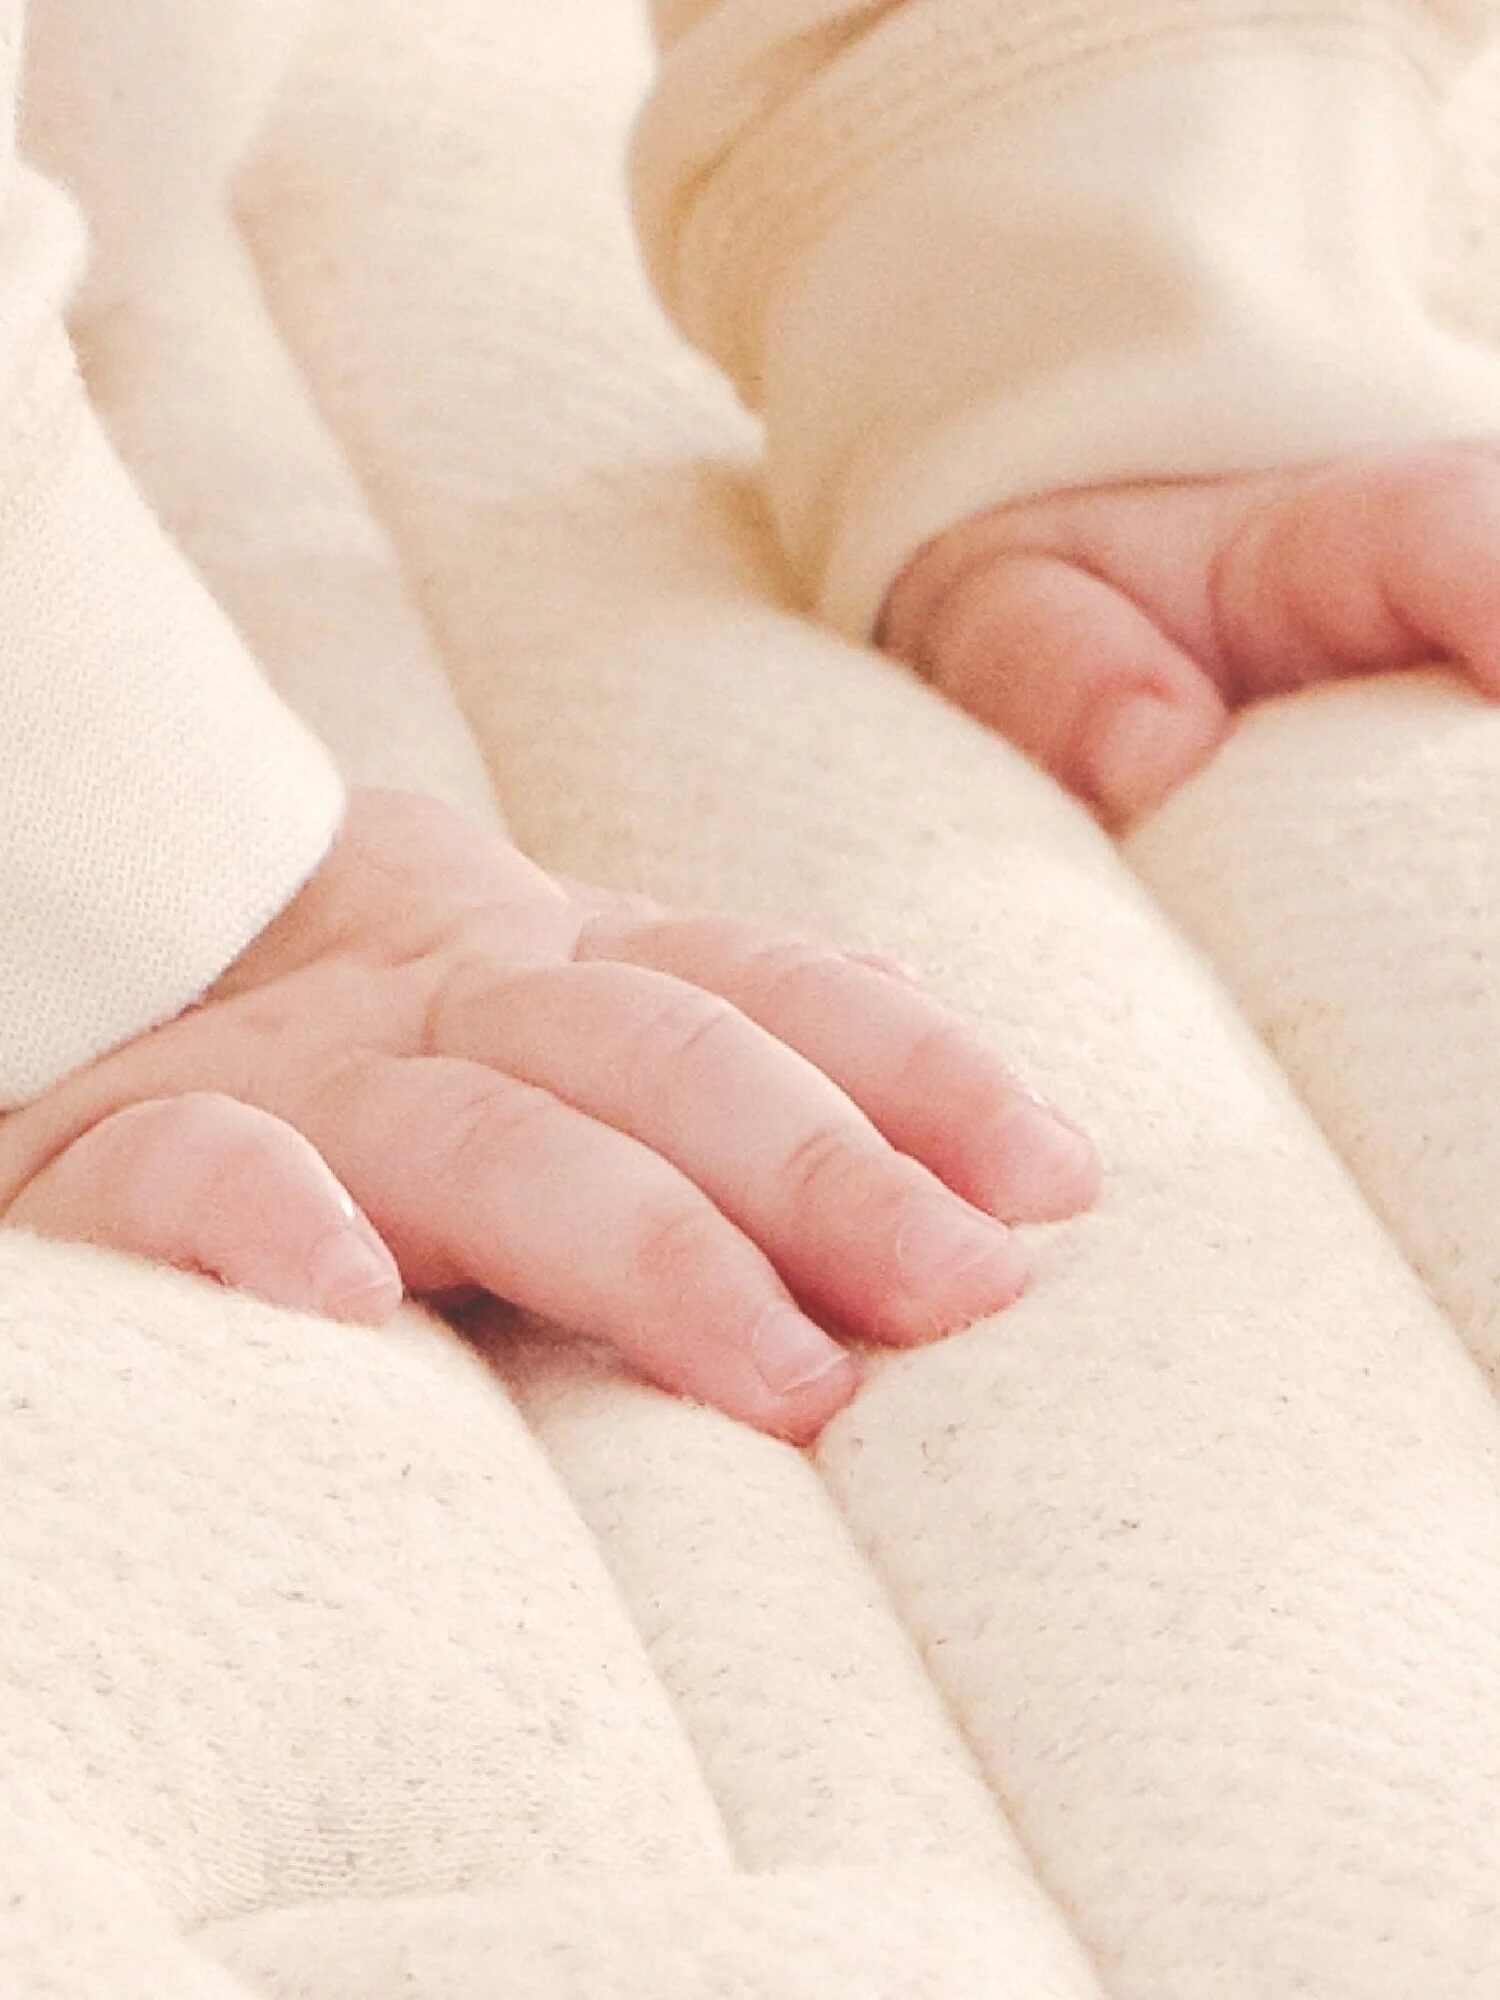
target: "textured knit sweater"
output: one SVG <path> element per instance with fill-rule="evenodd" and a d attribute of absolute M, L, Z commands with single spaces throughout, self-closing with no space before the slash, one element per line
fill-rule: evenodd
<path fill-rule="evenodd" d="M 1449 319 L 1431 273 L 1446 220 L 1438 192 L 1464 177 L 1451 125 L 1468 70 L 1500 28 L 1493 0 L 686 0 L 658 0 L 659 83 L 638 127 L 633 177 L 642 242 L 661 299 L 684 333 L 718 362 L 765 425 L 765 472 L 775 525 L 810 606 L 852 637 L 869 634 L 885 591 L 919 543 L 976 508 L 1059 485 L 1143 475 L 1204 474 L 1500 428 L 1500 359 Z M 271 688 L 241 628 L 218 606 L 137 492 L 91 408 L 64 326 L 93 333 L 213 271 L 266 102 L 316 10 L 315 0 L 131 1 L 39 0 L 29 61 L 46 71 L 40 112 L 30 116 L 18 0 L 0 0 L 0 88 L 26 115 L 0 133 L 0 421 L 4 430 L 0 587 L 7 721 L 0 806 L 0 1106 L 19 1104 L 198 997 L 318 867 L 338 829 L 347 781 L 308 717 Z"/>

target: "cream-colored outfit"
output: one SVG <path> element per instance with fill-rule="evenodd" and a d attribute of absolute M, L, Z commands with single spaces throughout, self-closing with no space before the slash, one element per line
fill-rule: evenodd
<path fill-rule="evenodd" d="M 367 1335 L 110 1253 L 0 1232 L 0 1997 L 52 2000 L 1494 2000 L 1500 1812 L 1500 1032 L 1500 712 L 1433 676 L 1331 689 L 1263 712 L 1121 854 L 1033 768 L 891 663 L 799 615 L 809 597 L 856 632 L 909 545 L 944 519 L 1029 484 L 1494 426 L 1500 82 L 1484 10 L 1367 4 L 664 4 L 668 60 L 637 151 L 639 201 L 662 291 L 767 409 L 776 538 L 767 531 L 756 429 L 652 303 L 628 234 L 618 165 L 651 69 L 642 24 L 623 0 L 36 0 L 23 142 L 90 215 L 94 251 L 72 318 L 95 409 L 170 543 L 105 447 L 50 324 L 76 262 L 67 208 L 16 176 L 1 238 L 9 483 L 0 550 L 7 725 L 4 1087 L 10 1103 L 188 999 L 318 862 L 350 782 L 428 785 L 559 869 L 915 957 L 943 997 L 1101 1135 L 1110 1178 L 1099 1212 L 1035 1241 L 1038 1282 L 1016 1310 L 918 1354 L 874 1359 L 871 1385 L 806 1457 L 641 1385 L 538 1326 L 494 1330 L 494 1373 L 419 1307 Z"/>

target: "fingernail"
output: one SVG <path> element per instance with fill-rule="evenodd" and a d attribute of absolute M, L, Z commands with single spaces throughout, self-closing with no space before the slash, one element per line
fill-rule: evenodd
<path fill-rule="evenodd" d="M 751 1342 L 751 1352 L 758 1371 L 769 1390 L 776 1395 L 784 1395 L 807 1386 L 851 1364 L 845 1351 L 791 1307 L 780 1306 L 769 1309 L 756 1326 Z"/>
<path fill-rule="evenodd" d="M 392 1292 L 399 1288 L 399 1279 L 393 1272 L 389 1259 L 381 1255 L 358 1230 L 340 1230 L 325 1241 L 314 1255 L 310 1275 L 315 1297 L 321 1309 L 330 1316 L 340 1315 L 373 1298 L 379 1291 Z"/>
<path fill-rule="evenodd" d="M 1022 1259 L 1008 1232 L 999 1225 L 969 1214 L 953 1200 L 925 1196 L 913 1208 L 897 1239 L 897 1263 L 903 1282 L 918 1297 L 951 1293 L 958 1279 L 966 1280 L 966 1292 L 991 1288 L 1009 1298 L 1021 1287 Z"/>
<path fill-rule="evenodd" d="M 1001 1120 L 999 1137 L 1004 1162 L 1000 1177 L 1003 1193 L 996 1203 L 1030 1220 L 1054 1220 L 1075 1213 L 1078 1205 L 1089 1197 L 1097 1182 L 1097 1158 L 1092 1144 L 1085 1135 L 1040 1101 L 1022 1101 Z"/>

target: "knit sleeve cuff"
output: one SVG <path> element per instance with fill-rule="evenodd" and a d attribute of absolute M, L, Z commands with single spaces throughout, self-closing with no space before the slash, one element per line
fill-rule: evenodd
<path fill-rule="evenodd" d="M 326 749 L 281 702 L 135 490 L 88 407 L 60 332 L 47 334 L 7 412 L 0 505 L 0 623 L 7 702 L 0 835 L 5 910 L 0 929 L 0 1110 L 30 1101 L 67 1073 L 176 1014 L 202 994 L 309 878 L 329 849 L 344 813 L 344 784 Z"/>

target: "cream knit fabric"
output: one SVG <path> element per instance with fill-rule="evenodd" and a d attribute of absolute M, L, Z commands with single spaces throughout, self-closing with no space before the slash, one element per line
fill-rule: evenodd
<path fill-rule="evenodd" d="M 636 1384 L 539 1326 L 480 1319 L 476 1354 L 416 1309 L 378 1335 L 272 1310 L 181 1273 L 0 1230 L 0 1991 L 6 2000 L 817 2000 L 1491 2000 L 1500 1952 L 1500 1416 L 1493 1401 L 1495 992 L 1500 989 L 1500 716 L 1434 679 L 1343 690 L 1262 713 L 1123 858 L 1033 769 L 892 665 L 801 620 L 762 516 L 753 427 L 653 307 L 624 226 L 618 158 L 649 72 L 641 23 L 599 0 L 328 0 L 311 10 L 216 6 L 232 75 L 190 36 L 205 9 L 37 0 L 30 148 L 86 199 L 97 251 L 77 328 L 86 376 L 134 477 L 352 782 L 401 774 L 499 819 L 550 865 L 909 953 L 949 1001 L 1103 1135 L 1111 1182 L 1098 1214 L 1037 1240 L 1038 1285 L 1016 1311 L 922 1353 L 877 1361 L 871 1386 L 808 1458 Z M 1435 292 L 1475 337 L 1500 338 L 1487 87 L 1475 71 L 1449 106 Z M 239 159 L 231 203 L 190 198 L 179 119 L 126 111 L 120 80 L 181 57 L 173 92 Z M 758 0 L 774 63 L 852 48 L 848 15 Z M 127 579 L 184 574 L 138 512 Z M 170 791 L 152 823 L 184 854 L 201 832 Z M 80 581 L 117 545 L 103 526 L 69 555 Z M 35 951 L 28 971 L 45 999 L 65 973 Z M 75 458 L 72 493 L 117 504 Z"/>
<path fill-rule="evenodd" d="M 82 238 L 75 211 L 15 161 L 12 110 L 19 63 L 20 8 L 0 4 L 0 99 L 8 108 L 0 144 L 0 508 L 0 630 L 4 635 L 6 723 L 0 829 L 6 917 L 0 936 L 0 1105 L 25 1101 L 69 1069 L 178 1011 L 196 996 L 282 906 L 322 857 L 342 811 L 342 786 L 326 749 L 274 694 L 220 610 L 149 515 L 91 415 L 65 346 L 59 318 L 78 270 Z M 128 57 L 107 78 L 111 103 L 131 103 L 126 78 L 153 76 L 169 39 L 140 34 L 132 7 Z M 172 129 L 209 135 L 222 123 L 196 92 L 172 115 Z M 184 144 L 185 181 L 199 164 Z"/>

